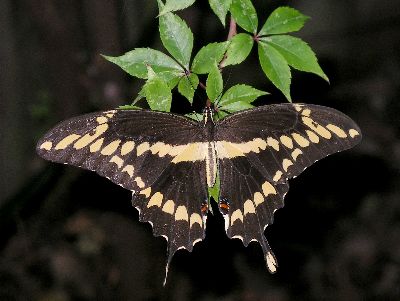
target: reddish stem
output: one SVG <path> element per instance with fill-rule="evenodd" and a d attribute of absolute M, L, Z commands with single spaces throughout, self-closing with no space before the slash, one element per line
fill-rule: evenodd
<path fill-rule="evenodd" d="M 228 41 L 234 36 L 237 34 L 237 27 L 236 22 L 232 16 L 231 16 L 230 20 L 229 31 L 227 38 L 227 42 Z M 224 69 L 224 62 L 225 62 L 227 57 L 226 52 L 225 54 L 219 65 L 220 70 L 222 70 L 223 67 Z"/>
<path fill-rule="evenodd" d="M 232 16 L 230 18 L 229 32 L 227 38 L 227 40 L 230 40 L 233 36 L 237 34 L 237 29 L 236 22 Z"/>
<path fill-rule="evenodd" d="M 237 34 L 237 27 L 236 22 L 232 16 L 230 17 L 229 32 L 227 38 L 228 41 L 234 36 Z M 227 57 L 226 54 L 225 54 L 219 65 L 220 70 L 222 70 L 223 67 L 224 69 L 224 65 L 223 65 Z M 199 86 L 203 89 L 206 90 L 206 85 L 201 82 L 199 82 Z"/>

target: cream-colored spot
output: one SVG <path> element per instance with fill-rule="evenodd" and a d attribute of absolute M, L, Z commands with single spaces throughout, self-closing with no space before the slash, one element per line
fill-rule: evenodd
<path fill-rule="evenodd" d="M 184 151 L 186 149 L 187 145 L 178 145 L 174 146 L 171 146 L 168 151 L 168 155 L 172 156 L 174 157 L 178 155 Z"/>
<path fill-rule="evenodd" d="M 129 153 L 134 149 L 135 143 L 134 141 L 128 141 L 124 143 L 121 147 L 121 155 L 124 156 Z"/>
<path fill-rule="evenodd" d="M 175 218 L 176 222 L 178 220 L 183 220 L 188 221 L 188 214 L 187 210 L 185 206 L 181 206 L 177 207 L 177 209 L 175 213 Z"/>
<path fill-rule="evenodd" d="M 293 147 L 293 142 L 291 138 L 285 135 L 282 135 L 280 138 L 281 143 L 286 147 L 290 149 L 294 148 Z"/>
<path fill-rule="evenodd" d="M 187 145 L 186 145 L 185 149 L 175 157 L 172 161 L 172 163 L 187 162 L 191 162 L 199 160 L 205 160 L 206 155 L 208 151 L 206 143 L 191 143 Z"/>
<path fill-rule="evenodd" d="M 331 132 L 330 132 L 324 127 L 313 120 L 311 118 L 304 116 L 302 119 L 303 123 L 307 126 L 312 130 L 316 132 L 317 134 L 326 139 L 330 139 L 332 137 Z"/>
<path fill-rule="evenodd" d="M 103 113 L 106 114 L 107 117 L 112 118 L 116 112 L 116 110 L 110 110 Z"/>
<path fill-rule="evenodd" d="M 50 150 L 52 147 L 52 142 L 50 141 L 46 141 L 40 145 L 40 149 Z"/>
<path fill-rule="evenodd" d="M 276 195 L 277 193 L 275 188 L 272 184 L 267 181 L 262 185 L 262 190 L 265 197 L 266 197 L 271 194 Z"/>
<path fill-rule="evenodd" d="M 115 163 L 118 167 L 119 168 L 121 168 L 123 165 L 124 161 L 118 156 L 116 156 L 114 155 L 110 160 L 111 163 Z"/>
<path fill-rule="evenodd" d="M 291 153 L 291 157 L 292 155 L 293 160 L 297 160 L 297 157 L 302 154 L 304 153 L 299 149 L 297 148 Z"/>
<path fill-rule="evenodd" d="M 145 183 L 143 181 L 141 177 L 136 177 L 134 180 L 139 188 L 143 188 L 145 187 Z"/>
<path fill-rule="evenodd" d="M 74 147 L 76 149 L 81 149 L 86 146 L 93 142 L 95 140 L 107 131 L 108 127 L 108 125 L 109 124 L 105 123 L 98 126 L 94 129 L 94 134 L 92 135 L 88 133 L 83 136 L 75 142 Z"/>
<path fill-rule="evenodd" d="M 134 173 L 134 167 L 131 165 L 126 165 L 122 170 L 122 172 L 124 172 L 128 173 L 129 176 L 132 177 Z M 143 184 L 143 187 L 138 186 L 141 188 L 145 187 L 144 186 Z"/>
<path fill-rule="evenodd" d="M 162 143 L 162 147 L 159 149 L 158 154 L 160 157 L 164 157 L 167 153 L 168 154 L 171 148 L 171 145 L 165 144 L 160 142 L 161 145 Z M 154 144 L 157 145 L 157 144 L 158 143 Z"/>
<path fill-rule="evenodd" d="M 257 207 L 264 202 L 264 198 L 262 194 L 259 192 L 255 192 L 254 195 L 254 202 L 256 206 Z"/>
<path fill-rule="evenodd" d="M 256 138 L 252 140 L 244 143 L 239 143 L 234 145 L 244 153 L 248 153 L 252 152 L 259 153 L 261 149 L 262 150 L 265 150 L 267 146 L 267 142 L 259 138 Z"/>
<path fill-rule="evenodd" d="M 244 216 L 248 215 L 246 214 L 251 214 L 251 213 L 255 214 L 255 209 L 254 204 L 249 198 L 244 204 Z"/>
<path fill-rule="evenodd" d="M 277 269 L 277 265 L 276 261 L 274 257 L 271 253 L 272 252 L 267 252 L 265 259 L 266 259 L 267 266 L 271 273 L 275 273 Z"/>
<path fill-rule="evenodd" d="M 151 187 L 149 187 L 145 189 L 141 191 L 140 190 L 140 194 L 142 194 L 146 196 L 146 198 L 149 198 L 151 193 Z"/>
<path fill-rule="evenodd" d="M 310 109 L 305 109 L 300 113 L 304 116 L 305 116 L 309 117 L 311 113 Z"/>
<path fill-rule="evenodd" d="M 295 104 L 293 105 L 297 112 L 300 112 L 302 109 L 303 105 L 297 104 Z"/>
<path fill-rule="evenodd" d="M 253 149 L 258 148 L 262 149 L 260 150 L 265 150 L 267 146 L 267 142 L 260 138 L 257 138 L 253 139 L 251 143 L 252 143 Z"/>
<path fill-rule="evenodd" d="M 253 142 L 254 141 L 249 141 L 245 143 L 241 143 L 235 144 L 235 148 L 236 147 L 244 153 L 248 153 L 251 152 L 254 147 Z M 258 147 L 255 147 L 254 152 L 259 153 L 259 151 L 260 151 Z"/>
<path fill-rule="evenodd" d="M 92 144 L 91 144 L 89 148 L 91 153 L 99 151 L 103 143 L 104 139 L 105 138 L 101 138 L 97 140 Z"/>
<path fill-rule="evenodd" d="M 267 140 L 267 144 L 273 148 L 277 151 L 279 151 L 279 142 L 275 139 L 271 137 L 268 137 Z"/>
<path fill-rule="evenodd" d="M 101 117 L 97 117 L 96 120 L 98 124 L 102 124 L 107 122 L 108 120 L 108 118 L 104 116 L 99 116 Z"/>
<path fill-rule="evenodd" d="M 145 152 L 149 150 L 150 146 L 148 142 L 143 142 L 145 143 L 141 143 L 137 148 L 137 156 L 139 156 L 143 154 Z"/>
<path fill-rule="evenodd" d="M 64 149 L 74 142 L 79 138 L 81 137 L 81 135 L 73 134 L 70 135 L 62 139 L 55 147 L 56 150 Z"/>
<path fill-rule="evenodd" d="M 241 210 L 239 209 L 238 209 L 234 211 L 231 216 L 231 226 L 233 225 L 236 220 L 241 220 L 242 224 L 243 222 L 243 215 Z"/>
<path fill-rule="evenodd" d="M 309 141 L 305 138 L 299 134 L 297 133 L 293 133 L 292 136 L 296 143 L 301 147 L 305 147 L 309 146 Z"/>
<path fill-rule="evenodd" d="M 287 172 L 289 167 L 293 165 L 293 162 L 289 159 L 285 158 L 284 160 L 283 158 L 282 164 L 284 171 Z"/>
<path fill-rule="evenodd" d="M 310 130 L 306 130 L 307 135 L 309 139 L 312 143 L 319 143 L 319 139 L 320 140 L 318 136 L 319 135 L 314 134 L 316 133 Z"/>
<path fill-rule="evenodd" d="M 354 129 L 350 129 L 349 132 L 350 137 L 353 138 L 356 136 L 360 135 L 359 132 Z"/>
<path fill-rule="evenodd" d="M 164 205 L 162 209 L 162 211 L 171 215 L 173 215 L 174 214 L 175 204 L 173 200 L 168 200 Z"/>
<path fill-rule="evenodd" d="M 222 159 L 225 158 L 232 158 L 240 156 L 245 156 L 246 153 L 254 152 L 259 154 L 260 150 L 265 150 L 267 146 L 267 142 L 260 138 L 255 138 L 253 140 L 241 143 L 235 143 L 224 141 L 217 141 L 215 144 L 216 149 L 218 154 L 218 158 Z"/>
<path fill-rule="evenodd" d="M 337 126 L 332 124 L 329 124 L 325 127 L 327 128 L 336 135 L 340 138 L 346 138 L 347 136 L 347 135 L 342 129 Z"/>
<path fill-rule="evenodd" d="M 153 206 L 161 207 L 163 196 L 164 195 L 159 192 L 156 192 L 150 199 L 147 205 L 147 208 L 149 208 Z"/>
<path fill-rule="evenodd" d="M 218 158 L 222 159 L 225 158 L 233 158 L 241 156 L 245 156 L 244 152 L 240 149 L 240 145 L 238 148 L 238 144 L 233 143 L 224 141 L 217 141 L 215 144 L 216 149 L 218 154 Z"/>
<path fill-rule="evenodd" d="M 192 213 L 190 217 L 190 228 L 196 223 L 200 225 L 201 228 L 202 226 L 202 220 L 201 216 L 197 213 Z"/>
<path fill-rule="evenodd" d="M 157 154 L 157 152 L 160 157 L 163 157 L 170 151 L 171 147 L 171 146 L 162 142 L 157 142 L 150 147 L 150 152 L 151 150 L 152 154 Z"/>
<path fill-rule="evenodd" d="M 116 150 L 121 142 L 121 140 L 117 140 L 113 141 L 107 145 L 101 150 L 101 154 L 107 156 L 113 154 Z"/>
<path fill-rule="evenodd" d="M 274 181 L 276 182 L 280 180 L 283 174 L 279 169 L 275 174 L 273 178 L 273 182 Z"/>

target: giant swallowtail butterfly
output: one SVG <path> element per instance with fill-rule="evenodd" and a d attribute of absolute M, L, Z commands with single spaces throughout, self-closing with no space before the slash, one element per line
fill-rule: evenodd
<path fill-rule="evenodd" d="M 361 139 L 361 132 L 355 122 L 342 113 L 327 107 L 304 104 L 277 104 L 264 106 L 236 113 L 214 123 L 212 108 L 205 108 L 203 120 L 198 122 L 182 116 L 169 113 L 141 110 L 114 110 L 83 115 L 64 121 L 48 132 L 37 144 L 37 153 L 47 160 L 69 164 L 91 170 L 132 191 L 132 203 L 139 211 L 140 221 L 151 223 L 155 236 L 164 236 L 168 242 L 167 270 L 174 253 L 179 249 L 192 250 L 194 244 L 204 239 L 208 209 L 208 187 L 212 187 L 219 172 L 220 184 L 219 209 L 225 220 L 225 229 L 229 238 L 240 238 L 246 247 L 251 241 L 256 241 L 261 245 L 268 269 L 273 274 L 277 268 L 277 262 L 264 235 L 265 228 L 273 222 L 273 213 L 284 205 L 283 199 L 289 188 L 288 179 L 297 176 L 307 167 L 327 155 L 354 147 Z"/>

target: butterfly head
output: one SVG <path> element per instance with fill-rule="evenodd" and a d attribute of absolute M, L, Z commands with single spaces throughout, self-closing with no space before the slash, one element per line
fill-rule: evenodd
<path fill-rule="evenodd" d="M 203 114 L 203 123 L 205 127 L 208 124 L 214 124 L 213 117 L 215 110 L 214 105 L 210 102 L 208 101 L 205 108 L 204 107 Z"/>

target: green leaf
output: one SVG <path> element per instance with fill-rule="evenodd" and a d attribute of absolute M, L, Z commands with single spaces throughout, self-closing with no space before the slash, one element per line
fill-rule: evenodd
<path fill-rule="evenodd" d="M 192 113 L 185 114 L 185 116 L 190 118 L 196 121 L 201 121 L 203 118 L 203 114 L 198 113 L 194 112 Z"/>
<path fill-rule="evenodd" d="M 209 0 L 209 4 L 214 13 L 217 15 L 223 25 L 225 26 L 225 23 L 226 15 L 231 5 L 232 1 L 233 0 Z"/>
<path fill-rule="evenodd" d="M 176 15 L 172 13 L 167 13 L 159 17 L 159 28 L 161 40 L 164 46 L 173 57 L 188 70 L 189 68 L 189 63 L 193 46 L 193 34 L 190 29 L 182 19 Z"/>
<path fill-rule="evenodd" d="M 211 197 L 215 200 L 214 201 L 218 203 L 220 191 L 220 180 L 219 173 L 217 173 L 217 175 L 215 183 L 213 187 L 209 187 L 208 189 L 209 201 Z"/>
<path fill-rule="evenodd" d="M 142 99 L 145 98 L 144 86 L 142 86 L 140 91 L 139 91 L 137 96 L 136 97 L 133 101 L 131 105 L 133 106 Z"/>
<path fill-rule="evenodd" d="M 137 107 L 139 106 L 127 105 L 121 105 L 123 106 L 119 106 L 118 109 L 123 110 L 140 110 L 143 108 Z"/>
<path fill-rule="evenodd" d="M 175 11 L 184 9 L 192 5 L 195 1 L 196 0 L 167 0 L 159 15 L 160 16 L 172 11 Z"/>
<path fill-rule="evenodd" d="M 217 110 L 219 111 L 215 113 L 217 114 L 214 114 L 214 121 L 220 120 L 221 119 L 231 114 L 229 113 L 221 110 Z"/>
<path fill-rule="evenodd" d="M 251 35 L 245 33 L 242 33 L 235 35 L 230 41 L 227 52 L 226 56 L 227 56 L 226 60 L 223 63 L 224 66 L 239 64 L 245 60 L 249 54 L 252 48 L 254 41 Z"/>
<path fill-rule="evenodd" d="M 166 80 L 170 80 L 174 77 L 179 76 L 185 71 L 177 62 L 167 55 L 159 51 L 149 48 L 137 48 L 131 51 L 130 51 L 119 57 L 103 56 L 107 60 L 117 65 L 129 74 L 135 77 L 146 79 L 148 74 L 147 66 L 151 66 L 153 70 Z"/>
<path fill-rule="evenodd" d="M 219 63 L 222 59 L 224 55 L 229 44 L 229 41 L 225 42 L 217 43 L 211 43 L 201 48 L 194 58 L 192 64 L 192 71 L 199 74 L 205 74 L 210 72 L 215 64 L 215 63 Z"/>
<path fill-rule="evenodd" d="M 301 71 L 310 72 L 318 75 L 324 79 L 329 82 L 328 78 L 319 65 L 315 54 L 306 42 L 296 37 L 291 36 L 287 35 L 278 35 L 260 39 L 271 45 L 282 54 L 290 66 Z"/>
<path fill-rule="evenodd" d="M 154 73 L 150 77 L 147 81 L 143 88 L 143 91 L 149 105 L 152 110 L 168 112 L 170 111 L 172 99 L 172 95 L 171 90 L 166 82 L 161 78 Z M 153 73 L 150 70 L 149 73 Z"/>
<path fill-rule="evenodd" d="M 252 102 L 260 96 L 268 94 L 269 93 L 254 88 L 250 86 L 242 84 L 238 84 L 228 89 L 221 98 L 217 105 L 219 109 L 224 110 L 227 105 L 237 102 L 250 103 Z"/>
<path fill-rule="evenodd" d="M 178 92 L 187 98 L 191 104 L 192 104 L 195 91 L 196 90 L 199 83 L 199 79 L 197 75 L 193 73 L 188 76 L 183 76 L 179 82 L 178 87 Z"/>
<path fill-rule="evenodd" d="M 176 87 L 176 84 L 177 86 L 179 82 L 182 77 L 182 74 L 175 76 L 174 77 L 167 80 L 167 83 L 171 90 Z M 158 74 L 159 76 L 165 80 L 163 76 L 163 74 Z"/>
<path fill-rule="evenodd" d="M 206 92 L 209 99 L 213 102 L 221 95 L 223 88 L 223 82 L 222 75 L 217 65 L 215 64 L 212 69 L 208 76 L 206 83 Z"/>
<path fill-rule="evenodd" d="M 239 101 L 225 105 L 220 109 L 223 111 L 225 111 L 231 113 L 247 109 L 249 109 L 255 107 L 251 104 L 247 102 L 243 101 Z"/>
<path fill-rule="evenodd" d="M 305 22 L 310 18 L 302 14 L 295 9 L 288 7 L 279 7 L 271 13 L 267 20 L 258 34 L 260 36 L 264 35 L 279 34 L 298 31 L 303 27 Z"/>
<path fill-rule="evenodd" d="M 258 47 L 259 60 L 263 70 L 266 75 L 277 88 L 282 91 L 286 98 L 291 102 L 290 92 L 291 74 L 289 66 L 287 62 L 283 56 L 274 48 L 270 45 L 260 40 Z"/>
<path fill-rule="evenodd" d="M 255 8 L 250 0 L 233 0 L 230 9 L 231 13 L 238 25 L 248 32 L 255 34 L 257 31 L 258 24 L 258 20 Z"/>

